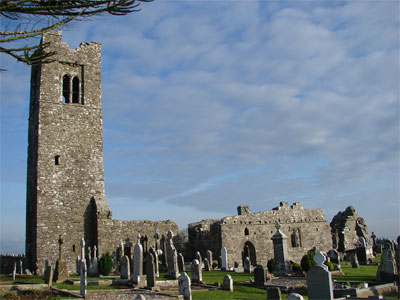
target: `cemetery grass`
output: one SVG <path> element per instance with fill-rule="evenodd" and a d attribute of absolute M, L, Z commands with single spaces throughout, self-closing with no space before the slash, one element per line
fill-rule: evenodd
<path fill-rule="evenodd" d="M 376 274 L 378 267 L 378 265 L 360 265 L 360 268 L 353 268 L 351 267 L 351 263 L 347 262 L 342 262 L 341 265 L 342 271 L 345 275 L 336 275 L 332 276 L 332 279 L 338 281 L 362 282 L 375 282 L 376 280 Z"/>

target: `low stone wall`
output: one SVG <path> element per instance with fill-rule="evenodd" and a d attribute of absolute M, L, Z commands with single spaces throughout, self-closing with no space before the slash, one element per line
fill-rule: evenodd
<path fill-rule="evenodd" d="M 26 265 L 25 264 L 25 255 L 21 254 L 17 255 L 0 255 L 0 274 L 11 274 L 13 271 L 14 267 L 14 263 L 16 263 L 17 267 L 16 268 L 17 273 L 21 273 L 21 269 L 20 262 L 21 260 L 23 263 L 22 271 L 23 271 Z"/>

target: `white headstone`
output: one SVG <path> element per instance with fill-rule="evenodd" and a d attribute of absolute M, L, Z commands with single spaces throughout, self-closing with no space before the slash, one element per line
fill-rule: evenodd
<path fill-rule="evenodd" d="M 143 275 L 143 248 L 140 242 L 140 235 L 138 235 L 138 241 L 134 249 L 134 262 L 132 278 L 133 282 L 138 283 L 139 277 Z"/>
<path fill-rule="evenodd" d="M 191 283 L 190 279 L 186 273 L 184 272 L 182 272 L 178 279 L 179 291 L 179 295 L 183 295 L 184 300 L 192 300 L 191 289 Z"/>
<path fill-rule="evenodd" d="M 221 250 L 222 265 L 221 268 L 223 270 L 227 270 L 228 268 L 228 255 L 226 247 L 223 247 Z"/>

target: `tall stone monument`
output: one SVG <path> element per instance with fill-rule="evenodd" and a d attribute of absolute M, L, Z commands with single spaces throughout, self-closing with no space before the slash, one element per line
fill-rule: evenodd
<path fill-rule="evenodd" d="M 274 274 L 279 275 L 285 274 L 286 272 L 290 272 L 290 262 L 288 259 L 287 238 L 285 234 L 280 231 L 281 225 L 277 222 L 275 226 L 277 230 L 275 234 L 271 238 L 273 242 L 274 250 L 274 260 L 275 258 Z"/>
<path fill-rule="evenodd" d="M 168 239 L 166 247 L 167 257 L 168 273 L 167 271 L 166 277 L 170 278 L 171 279 L 177 279 L 179 276 L 178 269 L 177 252 L 173 244 L 173 235 L 172 231 L 168 231 L 167 235 Z"/>

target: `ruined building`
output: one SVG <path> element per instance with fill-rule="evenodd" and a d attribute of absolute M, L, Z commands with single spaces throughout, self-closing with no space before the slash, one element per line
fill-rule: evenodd
<path fill-rule="evenodd" d="M 242 265 L 242 258 L 248 256 L 252 265 L 261 264 L 266 266 L 269 259 L 274 257 L 272 237 L 276 231 L 275 225 L 278 221 L 281 226 L 280 231 L 286 235 L 288 247 L 288 259 L 296 262 L 300 262 L 302 256 L 309 250 L 316 246 L 318 250 L 326 252 L 332 248 L 331 228 L 320 209 L 304 209 L 300 203 L 294 203 L 291 207 L 285 202 L 281 202 L 279 206 L 270 210 L 251 214 L 248 206 L 238 206 L 238 215 L 227 217 L 217 220 L 204 220 L 200 222 L 189 224 L 188 228 L 190 245 L 192 252 L 199 250 L 204 255 L 206 250 L 211 250 L 216 255 L 220 255 L 220 251 L 222 247 L 226 247 L 228 252 L 230 267 L 233 267 L 235 261 Z"/>
<path fill-rule="evenodd" d="M 61 32 L 43 34 L 42 43 L 49 43 L 46 51 L 55 51 L 54 62 L 32 65 L 28 146 L 27 189 L 26 234 L 26 253 L 27 267 L 32 270 L 41 270 L 46 259 L 54 266 L 58 253 L 58 239 L 61 234 L 64 240 L 64 258 L 68 263 L 68 272 L 74 271 L 75 260 L 80 251 L 80 241 L 83 236 L 86 242 L 86 254 L 89 247 L 97 246 L 100 255 L 107 251 L 113 254 L 122 239 L 129 246 L 129 242 L 136 242 L 136 234 L 148 235 L 150 245 L 155 232 L 166 236 L 168 229 L 177 232 L 177 225 L 170 220 L 161 222 L 141 221 L 122 221 L 114 220 L 105 197 L 104 182 L 102 136 L 101 79 L 101 46 L 97 43 L 83 43 L 75 50 L 69 48 L 67 44 L 61 41 Z"/>

